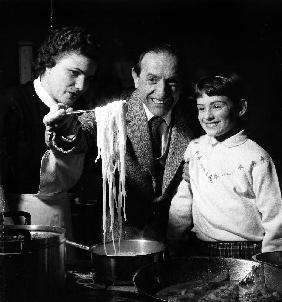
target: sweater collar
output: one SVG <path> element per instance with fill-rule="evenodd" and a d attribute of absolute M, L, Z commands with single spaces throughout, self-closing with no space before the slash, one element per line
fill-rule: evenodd
<path fill-rule="evenodd" d="M 210 145 L 215 146 L 219 144 L 224 146 L 228 148 L 231 148 L 242 144 L 247 140 L 247 136 L 244 130 L 241 130 L 241 131 L 234 135 L 221 142 L 217 141 L 216 138 L 208 136 L 208 141 Z"/>

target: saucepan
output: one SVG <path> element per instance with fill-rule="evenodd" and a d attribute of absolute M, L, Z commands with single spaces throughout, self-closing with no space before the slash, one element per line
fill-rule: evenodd
<path fill-rule="evenodd" d="M 133 278 L 135 287 L 146 301 L 171 301 L 163 297 L 158 294 L 160 291 L 172 286 L 177 286 L 187 282 L 192 284 L 193 288 L 199 288 L 199 284 L 206 285 L 211 281 L 219 284 L 220 282 L 233 281 L 243 285 L 243 281 L 248 282 L 253 281 L 254 271 L 258 271 L 257 276 L 261 273 L 261 265 L 257 262 L 249 260 L 228 258 L 214 257 L 194 257 L 176 258 L 158 263 L 149 264 L 139 268 Z M 178 301 L 196 301 L 195 299 L 184 297 Z M 260 277 L 263 282 L 263 276 L 260 276 Z M 212 300 L 216 302 L 220 300 Z"/>
<path fill-rule="evenodd" d="M 145 239 L 125 239 L 127 240 L 113 241 L 102 243 L 91 246 L 91 247 L 71 241 L 66 240 L 66 243 L 81 249 L 91 252 L 91 257 L 95 273 L 95 278 L 104 282 L 112 284 L 123 283 L 132 283 L 133 276 L 138 268 L 147 264 L 161 262 L 168 258 L 168 253 L 166 245 L 163 243 L 158 241 Z"/>
<path fill-rule="evenodd" d="M 278 292 L 282 293 L 282 251 L 274 251 L 272 252 L 265 252 L 254 255 L 253 258 L 256 261 L 262 264 L 264 269 L 265 280 L 266 286 L 278 291 Z"/>

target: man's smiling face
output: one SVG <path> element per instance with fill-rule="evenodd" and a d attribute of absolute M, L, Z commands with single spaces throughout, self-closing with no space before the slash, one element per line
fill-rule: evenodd
<path fill-rule="evenodd" d="M 180 93 L 180 87 L 178 75 L 178 63 L 177 59 L 174 55 L 167 52 L 149 52 L 144 55 L 140 65 L 141 70 L 139 76 L 133 71 L 133 75 L 135 86 L 142 98 L 144 103 L 151 112 L 153 114 L 157 116 L 165 116 L 168 112 L 175 104 L 178 101 Z"/>

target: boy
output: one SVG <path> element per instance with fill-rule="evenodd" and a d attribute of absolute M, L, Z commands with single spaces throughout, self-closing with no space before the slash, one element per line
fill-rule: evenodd
<path fill-rule="evenodd" d="M 247 105 L 241 80 L 235 74 L 226 76 L 214 76 L 201 79 L 195 86 L 194 90 L 197 103 L 199 121 L 206 134 L 192 141 L 188 146 L 185 152 L 185 161 L 189 163 L 189 182 L 183 180 L 172 200 L 169 212 L 168 239 L 172 241 L 183 239 L 189 229 L 194 233 L 196 238 L 193 243 L 199 255 L 241 258 L 251 258 L 255 253 L 282 250 L 282 209 L 281 194 L 274 164 L 270 156 L 258 145 L 247 137 L 243 125 L 243 118 L 246 113 Z"/>

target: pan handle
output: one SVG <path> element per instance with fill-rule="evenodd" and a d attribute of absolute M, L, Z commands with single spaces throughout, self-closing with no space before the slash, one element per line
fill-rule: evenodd
<path fill-rule="evenodd" d="M 70 245 L 84 250 L 91 251 L 92 247 L 91 247 L 78 243 L 68 240 L 66 240 L 66 243 Z"/>

